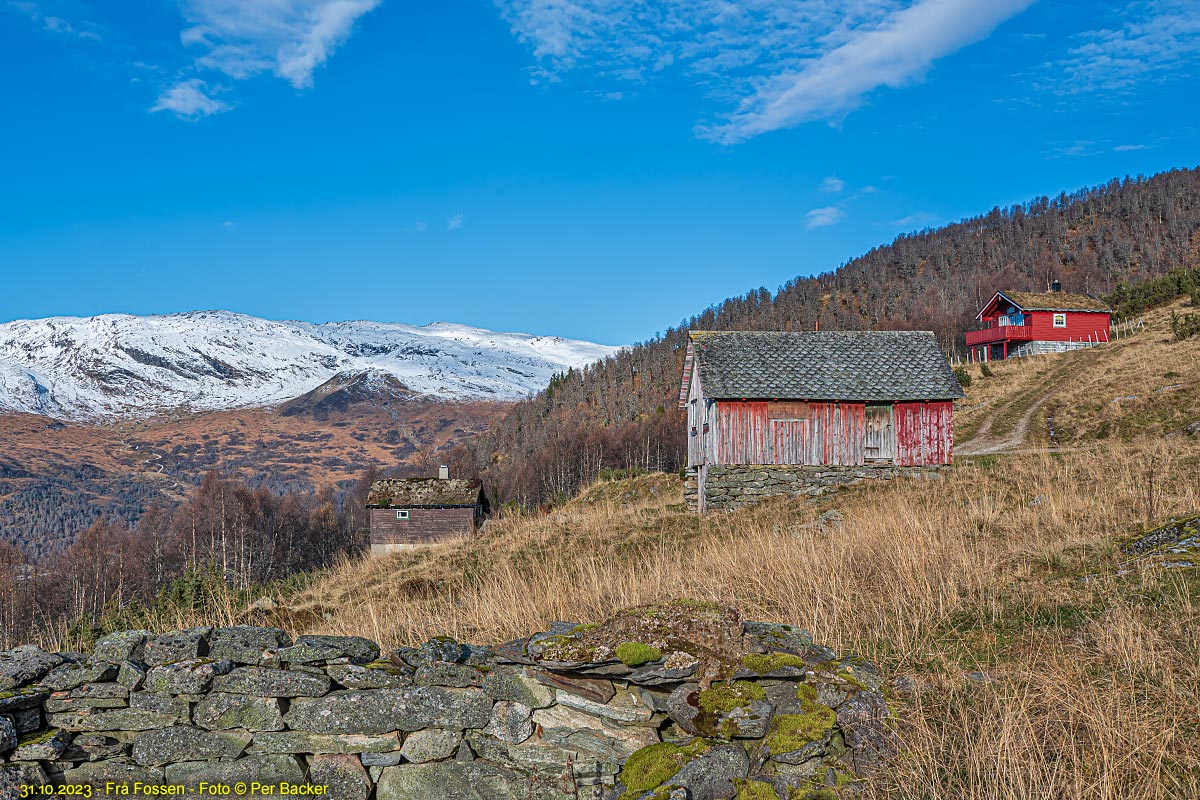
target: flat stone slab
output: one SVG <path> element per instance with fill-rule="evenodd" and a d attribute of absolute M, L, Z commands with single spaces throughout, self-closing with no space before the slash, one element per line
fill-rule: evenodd
<path fill-rule="evenodd" d="M 238 667 L 227 674 L 214 677 L 212 691 L 267 697 L 297 698 L 302 697 L 319 697 L 327 693 L 333 684 L 328 675 L 260 667 Z"/>
<path fill-rule="evenodd" d="M 396 732 L 376 735 L 350 734 L 319 734 L 302 731 L 281 731 L 277 732 L 264 732 L 255 734 L 249 748 L 250 752 L 297 754 L 356 754 L 393 752 L 400 749 L 400 738 Z"/>
<path fill-rule="evenodd" d="M 250 626 L 233 626 L 213 630 L 208 639 L 209 646 L 208 657 L 215 659 L 227 659 L 239 664 L 254 665 L 264 665 L 277 659 L 277 652 L 281 649 L 291 646 L 293 640 L 282 630 L 277 628 Z"/>
<path fill-rule="evenodd" d="M 145 643 L 156 635 L 152 632 L 145 630 L 131 630 L 111 633 L 101 638 L 93 649 L 91 659 L 116 663 L 127 661 L 140 661 L 144 659 Z"/>
<path fill-rule="evenodd" d="M 550 687 L 529 676 L 523 667 L 497 666 L 486 675 L 482 689 L 490 697 L 496 700 L 506 700 L 520 703 L 531 708 L 545 708 L 555 703 L 555 691 Z"/>
<path fill-rule="evenodd" d="M 454 755 L 462 741 L 462 735 L 460 731 L 439 730 L 431 729 L 418 731 L 410 734 L 405 738 L 401 753 L 407 761 L 414 763 L 422 763 L 447 759 Z"/>
<path fill-rule="evenodd" d="M 338 800 L 367 800 L 373 790 L 373 785 L 364 766 L 358 758 L 352 755 L 315 755 L 308 759 L 309 769 L 309 783 L 326 787 L 327 796 Z"/>
<path fill-rule="evenodd" d="M 251 741 L 251 735 L 245 731 L 208 731 L 190 726 L 174 726 L 142 734 L 134 741 L 132 752 L 133 758 L 140 766 L 160 766 L 186 759 L 190 760 L 211 759 L 234 759 L 241 755 Z"/>
<path fill-rule="evenodd" d="M 375 661 L 379 656 L 379 647 L 373 642 L 363 637 L 306 635 L 298 637 L 293 646 L 279 650 L 277 654 L 282 663 L 294 663 L 305 664 L 347 658 L 354 663 L 363 664 Z"/>
<path fill-rule="evenodd" d="M 233 761 L 221 762 L 199 761 L 176 763 L 165 767 L 165 783 L 183 785 L 193 792 L 197 791 L 201 782 L 234 786 L 240 782 L 250 784 L 254 782 L 275 787 L 282 783 L 297 784 L 308 784 L 303 768 L 293 755 L 252 755 Z"/>
<path fill-rule="evenodd" d="M 63 663 L 62 657 L 56 654 L 51 654 L 31 645 L 25 645 L 9 651 L 0 652 L 0 692 L 7 691 L 43 677 L 52 669 Z"/>
<path fill-rule="evenodd" d="M 395 666 L 374 667 L 370 664 L 364 666 L 352 664 L 339 664 L 325 667 L 325 672 L 338 684 L 347 689 L 403 688 L 413 684 L 412 676 Z"/>
<path fill-rule="evenodd" d="M 211 730 L 243 729 L 254 732 L 265 731 L 283 731 L 286 727 L 283 720 L 281 703 L 278 698 L 258 697 L 229 693 L 213 692 L 201 699 L 192 711 L 192 721 L 199 727 Z"/>
<path fill-rule="evenodd" d="M 83 764 L 75 768 L 66 770 L 63 775 L 63 783 L 69 785 L 86 785 L 103 790 L 107 782 L 131 786 L 138 782 L 148 785 L 159 785 L 163 783 L 163 769 L 142 767 L 132 763 L 117 761 L 98 761 Z"/>
<path fill-rule="evenodd" d="M 208 690 L 216 676 L 229 673 L 235 666 L 231 660 L 189 659 L 183 661 L 150 669 L 144 679 L 144 687 L 147 691 L 164 692 L 172 694 L 199 694 Z"/>
<path fill-rule="evenodd" d="M 290 729 L 333 734 L 378 734 L 395 730 L 414 731 L 429 728 L 467 729 L 485 727 L 489 721 L 492 702 L 480 689 L 449 689 L 438 687 L 412 687 L 401 689 L 356 690 L 335 691 L 322 698 L 296 698 L 284 718 Z"/>
<path fill-rule="evenodd" d="M 212 627 L 197 627 L 161 635 L 148 639 L 145 645 L 143 661 L 149 666 L 154 667 L 206 656 L 208 652 L 208 635 L 212 632 Z"/>
<path fill-rule="evenodd" d="M 117 731 L 145 731 L 168 727 L 176 724 L 180 721 L 177 715 L 134 709 L 118 709 L 86 714 L 78 713 L 52 714 L 48 717 L 50 725 L 71 731 L 92 732 Z"/>
<path fill-rule="evenodd" d="M 376 800 L 499 800 L 510 800 L 527 797 L 529 792 L 529 780 L 515 773 L 481 761 L 466 762 L 445 761 L 423 764 L 403 765 L 385 768 L 381 774 L 376 789 Z"/>

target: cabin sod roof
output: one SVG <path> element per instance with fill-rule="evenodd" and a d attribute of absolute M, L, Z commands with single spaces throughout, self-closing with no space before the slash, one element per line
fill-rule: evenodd
<path fill-rule="evenodd" d="M 1086 311 L 1107 312 L 1111 309 L 1101 300 L 1085 295 L 1056 292 L 1039 293 L 1033 292 L 1017 292 L 1001 291 L 998 295 L 1008 299 L 1015 306 L 1025 311 Z"/>
<path fill-rule="evenodd" d="M 722 332 L 692 331 L 690 339 L 705 396 L 716 399 L 750 399 L 870 401 L 947 400 L 964 397 L 964 393 L 931 332 L 891 331 Z M 690 378 L 690 373 L 684 376 L 684 393 Z"/>
<path fill-rule="evenodd" d="M 384 479 L 373 482 L 368 493 L 367 505 L 378 507 L 473 507 L 479 503 L 481 484 L 477 481 L 461 479 L 418 478 L 414 479 Z"/>

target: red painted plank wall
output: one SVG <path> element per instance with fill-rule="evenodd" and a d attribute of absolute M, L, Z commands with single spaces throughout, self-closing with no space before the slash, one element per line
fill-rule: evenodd
<path fill-rule="evenodd" d="M 951 401 L 932 402 L 896 403 L 894 407 L 894 422 L 896 434 L 896 451 L 895 464 L 902 466 L 923 466 L 947 464 L 952 463 L 953 435 L 953 405 Z"/>
<path fill-rule="evenodd" d="M 865 403 L 810 403 L 807 417 L 795 419 L 771 419 L 768 413 L 768 403 L 764 401 L 719 401 L 716 414 L 717 464 L 795 464 L 860 465 L 864 463 L 865 423 Z"/>
<path fill-rule="evenodd" d="M 1055 312 L 1047 311 L 1030 312 L 1032 337 L 1038 341 L 1087 341 L 1090 335 L 1093 341 L 1107 341 L 1106 337 L 1110 324 L 1110 315 L 1106 313 L 1090 312 L 1058 312 L 1066 314 L 1066 328 L 1057 328 L 1053 327 L 1053 317 Z"/>

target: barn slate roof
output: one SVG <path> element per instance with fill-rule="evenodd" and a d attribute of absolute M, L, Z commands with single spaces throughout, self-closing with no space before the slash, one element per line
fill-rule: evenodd
<path fill-rule="evenodd" d="M 960 398 L 965 395 L 931 332 L 897 331 L 714 332 L 693 330 L 690 334 L 704 395 L 711 398 L 868 401 L 941 400 Z"/>
<path fill-rule="evenodd" d="M 1111 310 L 1102 300 L 1085 295 L 1056 292 L 1037 293 L 1033 292 L 1017 292 L 1003 291 L 998 294 L 1009 299 L 1016 306 L 1026 311 L 1097 311 L 1104 312 Z"/>
<path fill-rule="evenodd" d="M 480 501 L 481 482 L 462 479 L 417 478 L 413 479 L 384 479 L 373 482 L 368 493 L 367 506 L 400 508 L 406 507 L 457 506 L 476 506 Z"/>

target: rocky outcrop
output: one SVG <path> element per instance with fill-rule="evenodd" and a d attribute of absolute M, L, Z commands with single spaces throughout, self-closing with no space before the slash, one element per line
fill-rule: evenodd
<path fill-rule="evenodd" d="M 88 785 L 95 796 L 123 793 L 136 782 L 197 794 L 201 784 L 322 785 L 327 796 L 357 800 L 502 800 L 624 800 L 831 797 L 848 792 L 897 751 L 891 716 L 873 666 L 814 644 L 807 632 L 784 625 L 743 621 L 734 609 L 692 600 L 626 610 L 599 625 L 558 624 L 526 639 L 484 649 L 443 638 L 381 656 L 376 644 L 352 637 L 301 637 L 294 642 L 280 630 L 260 628 L 194 629 L 157 635 L 143 630 L 105 637 L 90 655 L 45 653 L 29 646 L 0 654 L 0 674 L 8 684 L 0 694 L 0 794 L 19 785 Z"/>

